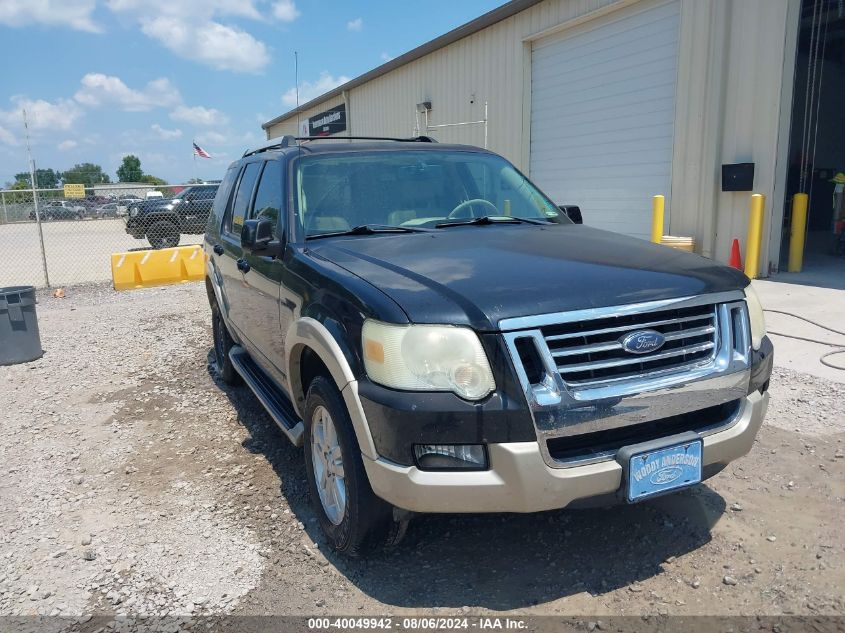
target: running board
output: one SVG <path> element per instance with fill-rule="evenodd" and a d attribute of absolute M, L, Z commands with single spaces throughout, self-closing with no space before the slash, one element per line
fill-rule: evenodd
<path fill-rule="evenodd" d="M 250 388 L 272 418 L 293 444 L 298 447 L 302 445 L 304 425 L 295 412 L 289 400 L 270 377 L 254 362 L 244 348 L 239 345 L 234 345 L 230 350 L 229 355 L 234 367 Z"/>

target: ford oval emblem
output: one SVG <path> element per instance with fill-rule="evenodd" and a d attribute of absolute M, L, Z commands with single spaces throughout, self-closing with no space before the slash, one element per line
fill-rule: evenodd
<path fill-rule="evenodd" d="M 673 482 L 679 478 L 683 473 L 683 468 L 676 466 L 672 466 L 668 467 L 665 467 L 652 474 L 649 481 L 654 485 L 665 485 Z"/>
<path fill-rule="evenodd" d="M 646 354 L 660 349 L 665 344 L 665 337 L 659 332 L 652 330 L 638 330 L 630 333 L 623 337 L 620 342 L 624 350 L 633 354 Z"/>

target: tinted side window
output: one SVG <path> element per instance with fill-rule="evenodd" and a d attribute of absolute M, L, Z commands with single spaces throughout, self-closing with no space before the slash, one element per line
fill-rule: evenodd
<path fill-rule="evenodd" d="M 261 165 L 260 163 L 250 163 L 245 168 L 240 179 L 232 207 L 231 213 L 224 225 L 224 230 L 235 235 L 239 238 L 246 215 L 248 211 L 249 205 Z"/>
<path fill-rule="evenodd" d="M 231 197 L 232 189 L 238 174 L 238 166 L 233 165 L 227 171 L 215 197 L 209 221 L 210 223 L 214 217 L 217 219 L 217 226 L 220 226 L 219 222 L 227 208 Z"/>
<path fill-rule="evenodd" d="M 273 221 L 273 239 L 278 239 L 278 220 L 281 214 L 282 202 L 282 166 L 280 161 L 268 161 L 265 165 L 256 193 L 252 215 L 253 219 L 267 218 Z"/>

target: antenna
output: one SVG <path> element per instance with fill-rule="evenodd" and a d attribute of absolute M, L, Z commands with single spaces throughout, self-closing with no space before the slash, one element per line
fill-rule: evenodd
<path fill-rule="evenodd" d="M 299 96 L 298 73 L 298 52 L 294 50 L 295 62 L 295 92 L 296 96 L 297 126 L 297 135 L 301 135 L 300 125 Z"/>

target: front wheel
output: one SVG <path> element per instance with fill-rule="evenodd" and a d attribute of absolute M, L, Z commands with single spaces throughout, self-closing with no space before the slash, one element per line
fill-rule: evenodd
<path fill-rule="evenodd" d="M 358 443 L 342 397 L 333 382 L 322 375 L 312 381 L 307 394 L 305 412 L 305 460 L 310 496 L 321 526 L 332 548 L 341 553 L 355 557 L 365 554 L 377 548 L 398 543 L 408 523 L 394 520 L 393 507 L 375 495 L 366 476 Z"/>
<path fill-rule="evenodd" d="M 179 227 L 172 222 L 166 220 L 163 220 L 152 223 L 147 230 L 146 234 L 149 242 L 153 249 L 172 248 L 178 246 L 180 241 L 180 232 Z"/>

